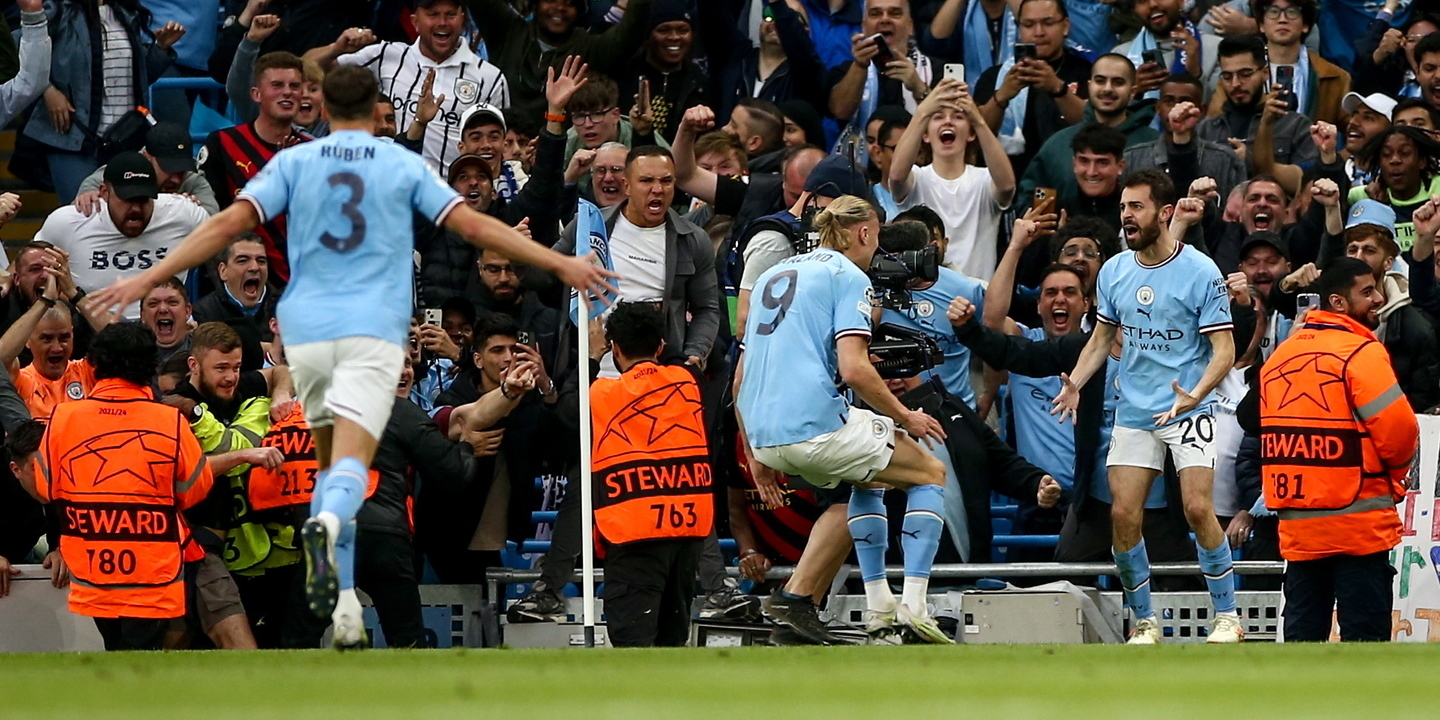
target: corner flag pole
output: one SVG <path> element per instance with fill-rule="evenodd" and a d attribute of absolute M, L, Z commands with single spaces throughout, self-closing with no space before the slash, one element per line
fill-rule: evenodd
<path fill-rule="evenodd" d="M 578 291 L 572 290 L 571 319 L 577 328 L 578 340 L 577 345 L 578 357 L 575 372 L 580 373 L 578 387 L 581 455 L 579 491 L 581 495 L 582 529 L 582 566 L 583 634 L 586 647 L 595 647 L 595 613 L 592 436 L 589 373 L 590 342 L 589 325 L 591 318 L 599 314 L 598 308 L 615 300 L 608 291 L 604 297 L 586 295 L 589 305 L 583 302 Z M 594 252 L 603 268 L 613 270 L 608 251 L 608 239 L 604 219 L 595 205 L 582 199 L 577 202 L 575 229 L 575 255 L 582 257 Z"/>

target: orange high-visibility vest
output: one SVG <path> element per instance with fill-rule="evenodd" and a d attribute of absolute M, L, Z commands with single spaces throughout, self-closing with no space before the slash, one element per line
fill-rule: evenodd
<path fill-rule="evenodd" d="M 591 385 L 592 443 L 596 502 L 595 523 L 599 534 L 610 543 L 617 544 L 656 539 L 703 538 L 710 533 L 713 523 L 713 480 L 699 387 L 688 369 L 646 361 L 633 366 L 617 379 L 599 379 Z"/>
<path fill-rule="evenodd" d="M 1262 478 L 1267 508 L 1278 511 L 1282 556 L 1288 560 L 1313 560 L 1340 554 L 1363 555 L 1389 550 L 1399 543 L 1401 524 L 1394 506 L 1405 496 L 1405 486 L 1418 443 L 1418 423 L 1395 377 L 1388 353 L 1368 329 L 1347 316 L 1312 310 L 1302 329 L 1283 342 L 1266 362 L 1261 377 L 1261 439 Z"/>
<path fill-rule="evenodd" d="M 314 439 L 298 402 L 288 416 L 272 426 L 262 439 L 261 446 L 278 448 L 284 456 L 283 464 L 273 470 L 258 466 L 251 467 L 247 479 L 247 494 L 251 508 L 258 511 L 280 507 L 310 504 L 315 489 L 319 472 L 314 452 Z M 370 469 L 366 497 L 371 498 L 377 490 L 380 477 L 378 471 Z"/>
<path fill-rule="evenodd" d="M 178 618 L 185 614 L 184 559 L 199 559 L 186 549 L 197 549 L 179 512 L 203 500 L 214 483 L 209 465 L 188 423 L 177 409 L 153 401 L 151 391 L 118 379 L 99 380 L 89 398 L 55 406 L 35 461 L 37 494 L 55 505 L 60 519 L 60 551 L 72 575 L 68 607 L 76 614 L 101 618 Z"/>

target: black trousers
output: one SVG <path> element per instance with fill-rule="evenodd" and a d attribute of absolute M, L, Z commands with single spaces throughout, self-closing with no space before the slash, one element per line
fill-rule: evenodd
<path fill-rule="evenodd" d="M 166 619 L 131 618 L 94 618 L 94 622 L 102 637 L 106 651 L 145 650 L 163 650 L 164 640 L 171 621 Z"/>
<path fill-rule="evenodd" d="M 1329 639 L 1332 626 L 1332 612 L 1337 612 L 1341 641 L 1388 641 L 1391 637 L 1394 568 L 1389 564 L 1389 552 L 1385 551 L 1364 556 L 1338 555 L 1316 560 L 1288 562 L 1284 583 L 1284 633 L 1286 642 L 1323 642 Z"/>
<path fill-rule="evenodd" d="M 399 534 L 360 528 L 357 533 L 355 585 L 369 596 L 377 614 L 388 648 L 432 646 L 424 626 L 415 567 L 413 546 L 410 538 Z M 290 605 L 285 616 L 282 644 L 289 648 L 314 648 L 318 646 L 325 630 L 330 624 L 330 618 L 316 618 L 309 610 L 304 598 L 304 571 L 302 567 L 294 576 L 290 591 Z"/>
<path fill-rule="evenodd" d="M 691 602 L 694 597 L 696 568 L 702 541 L 690 539 L 636 542 L 607 548 L 606 579 L 602 594 L 611 643 L 617 647 L 684 646 L 688 640 Z"/>
<path fill-rule="evenodd" d="M 1111 504 L 1087 496 L 1080 502 L 1072 505 L 1065 518 L 1054 557 L 1055 562 L 1077 563 L 1086 562 L 1109 562 L 1113 560 L 1112 542 Z M 1197 558 L 1197 552 L 1184 521 L 1173 518 L 1167 508 L 1145 509 L 1142 531 L 1149 559 L 1153 562 L 1194 562 Z M 1154 576 L 1152 580 L 1152 587 L 1157 590 L 1172 591 L 1199 589 L 1202 583 L 1196 578 L 1169 576 Z"/>

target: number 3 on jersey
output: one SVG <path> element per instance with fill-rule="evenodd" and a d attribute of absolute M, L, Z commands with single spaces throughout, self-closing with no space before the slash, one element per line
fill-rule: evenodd
<path fill-rule="evenodd" d="M 762 290 L 761 299 L 762 304 L 765 308 L 777 311 L 772 320 L 760 324 L 757 328 L 757 332 L 761 335 L 769 335 L 773 333 L 784 319 L 795 296 L 798 273 L 794 270 L 787 270 L 778 273 L 771 277 Z M 782 280 L 786 282 L 784 288 L 777 294 L 776 289 Z"/>
<path fill-rule="evenodd" d="M 358 175 L 348 172 L 339 172 L 328 177 L 328 184 L 333 188 L 343 185 L 349 189 L 349 199 L 339 206 L 339 212 L 351 227 L 350 235 L 343 237 L 336 237 L 327 231 L 320 237 L 320 242 L 326 247 L 340 253 L 347 253 L 355 249 L 364 241 L 367 229 L 366 217 L 360 212 L 359 207 L 365 196 L 365 183 Z"/>

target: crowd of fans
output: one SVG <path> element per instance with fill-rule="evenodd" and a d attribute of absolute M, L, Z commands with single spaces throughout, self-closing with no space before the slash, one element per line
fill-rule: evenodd
<path fill-rule="evenodd" d="M 1440 406 L 1434 212 L 1418 212 L 1440 194 L 1440 18 L 1410 0 L 1291 0 L 429 0 L 16 0 L 0 42 L 0 117 L 21 129 L 12 170 L 62 199 L 33 239 L 12 250 L 0 319 L 0 396 L 11 463 L 0 479 L 0 597 L 16 564 L 42 560 L 64 584 L 60 520 L 26 495 L 15 478 L 40 441 L 31 424 L 95 387 L 89 343 L 110 322 L 139 321 L 154 335 L 155 397 L 184 411 L 207 454 L 260 449 L 293 429 L 296 409 L 273 306 L 289 278 L 284 215 L 237 240 L 203 272 L 165 282 L 114 320 L 90 308 L 85 295 L 151 266 L 238 193 L 279 151 L 327 134 L 321 79 L 336 66 L 364 66 L 378 79 L 377 132 L 416 152 L 473 207 L 564 253 L 575 249 L 577 199 L 599 206 L 623 300 L 656 304 L 665 320 L 662 360 L 701 370 L 713 462 L 724 485 L 720 535 L 734 537 L 742 576 L 761 587 L 771 565 L 800 563 L 786 591 L 821 599 L 848 551 L 843 499 L 793 480 L 779 507 L 762 499 L 737 445 L 730 385 L 756 277 L 805 247 L 809 213 L 846 194 L 868 200 L 884 219 L 880 246 L 889 253 L 937 247 L 939 279 L 910 286 L 911 303 L 882 317 L 933 337 L 945 362 L 916 378 L 890 381 L 905 403 L 946 415 L 956 488 L 946 490 L 946 532 L 936 562 L 991 561 L 990 493 L 1016 498 L 1015 534 L 1060 535 L 1059 547 L 1012 551 L 1030 560 L 1108 560 L 1110 499 L 1102 465 L 1112 420 L 1104 380 L 1085 387 L 1075 425 L 1057 425 L 1049 410 L 1094 325 L 1099 268 L 1120 250 L 1120 196 L 1127 174 L 1158 169 L 1180 191 L 1169 229 L 1216 262 L 1229 288 L 1237 362 L 1217 392 L 1214 510 L 1232 545 L 1254 559 L 1279 558 L 1275 521 L 1261 498 L 1257 430 L 1244 411 L 1262 363 L 1288 335 L 1300 297 L 1336 257 L 1365 261 L 1384 296 L 1377 334 L 1416 413 Z M 582 362 L 561 284 L 417 218 L 415 311 L 409 360 L 376 464 L 381 486 L 360 516 L 360 585 L 375 600 L 390 645 L 423 643 L 417 582 L 478 583 L 535 529 L 530 517 L 552 493 L 536 479 L 576 477 L 575 388 L 589 371 L 616 376 L 602 331 L 592 328 L 591 357 Z M 241 456 L 186 517 L 206 549 L 187 628 L 174 642 L 225 647 L 313 645 L 321 630 L 291 606 L 300 566 L 292 514 L 250 507 L 246 475 L 272 459 L 257 452 Z M 561 506 L 541 579 L 511 611 L 515 621 L 556 618 L 580 547 L 575 492 Z M 146 90 L 159 77 L 209 76 L 225 85 L 233 126 L 212 132 L 195 153 L 189 133 L 193 96 Z M 1145 533 L 1156 560 L 1194 560 L 1173 472 L 1146 501 Z M 758 608 L 724 572 L 726 559 L 712 533 L 699 565 L 702 616 L 744 617 Z M 956 296 L 972 304 L 974 319 L 953 325 L 944 312 Z M 1059 501 L 1043 503 L 1042 476 L 1059 481 Z M 3 195 L 0 219 L 14 218 L 19 198 Z M 800 556 L 811 541 L 841 548 Z"/>

